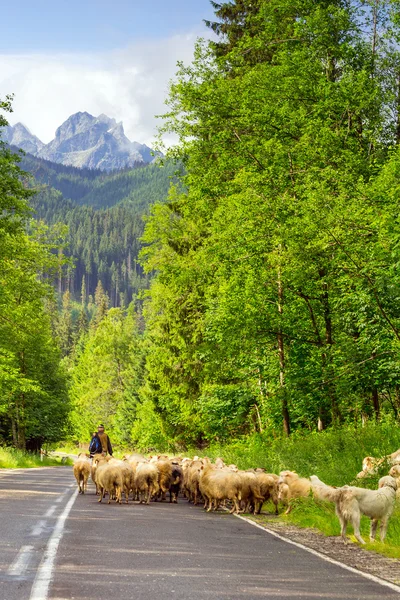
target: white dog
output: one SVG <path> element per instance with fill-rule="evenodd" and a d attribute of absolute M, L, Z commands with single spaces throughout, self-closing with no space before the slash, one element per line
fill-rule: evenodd
<path fill-rule="evenodd" d="M 381 522 L 380 535 L 381 542 L 385 540 L 386 533 L 389 519 L 393 511 L 396 497 L 397 482 L 392 476 L 384 476 L 379 481 L 379 490 L 372 490 L 350 486 L 345 486 L 332 491 L 331 498 L 336 504 L 336 513 L 339 519 L 341 526 L 341 535 L 346 543 L 346 533 L 348 521 L 353 525 L 355 538 L 362 544 L 366 544 L 360 533 L 360 525 L 361 513 L 371 518 L 370 540 L 375 541 L 376 532 L 379 520 Z"/>

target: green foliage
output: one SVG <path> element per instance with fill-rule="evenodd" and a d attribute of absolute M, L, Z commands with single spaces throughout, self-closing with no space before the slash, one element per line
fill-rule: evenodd
<path fill-rule="evenodd" d="M 52 290 L 47 281 L 60 267 L 61 263 L 53 251 L 59 246 L 61 233 L 57 228 L 50 230 L 42 225 L 32 226 L 29 236 L 26 231 L 30 210 L 28 202 L 32 195 L 26 184 L 27 175 L 19 169 L 17 156 L 0 143 L 0 437 L 23 449 L 32 444 L 37 448 L 45 440 L 54 441 L 62 437 L 68 409 L 68 403 L 65 374 L 60 364 L 60 353 L 52 334 L 50 317 L 45 308 L 45 301 L 52 297 Z M 11 111 L 10 103 L 0 103 L 0 109 Z M 6 122 L 2 116 L 0 125 L 4 126 Z"/>
<path fill-rule="evenodd" d="M 380 4 L 377 14 L 353 3 L 278 2 L 262 0 L 250 3 L 238 0 L 232 3 L 215 3 L 217 22 L 209 24 L 220 37 L 217 43 L 198 43 L 193 64 L 180 68 L 167 100 L 169 108 L 161 133 L 175 134 L 180 142 L 169 154 L 185 164 L 184 191 L 172 189 L 166 203 L 154 206 L 144 233 L 143 265 L 148 274 L 155 272 L 144 308 L 149 344 L 146 361 L 148 393 L 168 432 L 178 444 L 193 444 L 250 432 L 313 430 L 380 417 L 383 413 L 398 416 L 400 399 L 398 351 L 400 336 L 398 235 L 399 91 L 396 77 L 398 61 L 398 16 L 390 2 Z"/>
<path fill-rule="evenodd" d="M 131 308 L 126 315 L 123 309 L 113 308 L 104 314 L 100 320 L 94 321 L 88 333 L 84 335 L 77 349 L 72 372 L 71 395 L 73 407 L 71 418 L 73 437 L 81 441 L 90 440 L 92 432 L 100 421 L 104 424 L 113 441 L 122 444 L 127 442 L 135 415 L 136 402 L 135 393 L 140 375 L 141 353 L 141 345 L 137 329 L 137 319 Z"/>

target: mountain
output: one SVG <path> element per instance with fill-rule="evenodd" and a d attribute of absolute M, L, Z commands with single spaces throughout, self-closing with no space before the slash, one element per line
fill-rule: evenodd
<path fill-rule="evenodd" d="M 21 123 L 17 123 L 14 127 L 10 126 L 5 127 L 2 131 L 2 140 L 11 145 L 21 148 L 26 152 L 36 155 L 46 146 Z"/>
<path fill-rule="evenodd" d="M 7 143 L 19 147 L 33 155 L 51 162 L 80 168 L 95 169 L 103 171 L 112 171 L 132 168 L 138 165 L 150 164 L 154 159 L 151 149 L 144 144 L 130 141 L 125 134 L 122 122 L 118 122 L 104 114 L 95 117 L 86 112 L 79 112 L 72 115 L 56 130 L 55 137 L 50 143 L 44 144 L 21 123 L 6 128 L 3 138 Z"/>

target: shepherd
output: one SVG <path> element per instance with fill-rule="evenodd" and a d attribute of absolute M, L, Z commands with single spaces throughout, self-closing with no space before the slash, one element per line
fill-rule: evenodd
<path fill-rule="evenodd" d="M 104 426 L 105 425 L 101 424 L 98 426 L 98 430 L 97 434 L 101 444 L 102 452 L 105 457 L 108 453 L 111 457 L 113 454 L 113 452 L 111 443 L 109 437 L 105 432 Z"/>

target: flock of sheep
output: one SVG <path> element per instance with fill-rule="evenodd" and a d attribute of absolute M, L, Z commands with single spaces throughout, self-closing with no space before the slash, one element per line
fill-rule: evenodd
<path fill-rule="evenodd" d="M 353 525 L 355 537 L 361 544 L 365 543 L 360 533 L 360 520 L 362 513 L 371 519 L 370 539 L 374 541 L 379 521 L 381 525 L 380 534 L 381 541 L 385 539 L 388 521 L 393 511 L 396 498 L 397 482 L 400 490 L 400 450 L 381 459 L 367 457 L 363 462 L 363 469 L 356 477 L 361 478 L 373 473 L 385 462 L 391 465 L 390 473 L 379 480 L 377 491 L 351 486 L 335 487 L 327 485 L 314 475 L 307 479 L 292 471 L 282 471 L 279 475 L 267 473 L 263 468 L 240 470 L 234 465 L 227 465 L 218 457 L 214 464 L 206 457 L 193 459 L 160 455 L 147 458 L 140 454 L 125 455 L 122 460 L 100 454 L 95 455 L 92 460 L 85 454 L 80 454 L 73 467 L 80 494 L 85 494 L 89 475 L 94 482 L 100 503 L 108 493 L 108 504 L 113 498 L 118 503 L 122 502 L 123 493 L 128 504 L 130 495 L 141 503 L 149 504 L 151 500 L 165 500 L 168 492 L 170 502 L 177 502 L 180 492 L 195 505 L 202 501 L 207 511 L 216 510 L 222 505 L 225 509 L 229 503 L 230 513 L 248 512 L 259 514 L 265 501 L 272 500 L 277 515 L 279 502 L 287 506 L 286 513 L 290 512 L 294 498 L 311 496 L 319 500 L 334 502 L 341 527 L 341 535 L 345 542 L 348 522 Z"/>

